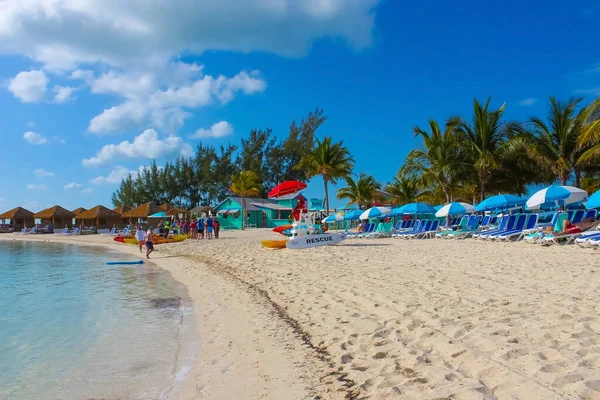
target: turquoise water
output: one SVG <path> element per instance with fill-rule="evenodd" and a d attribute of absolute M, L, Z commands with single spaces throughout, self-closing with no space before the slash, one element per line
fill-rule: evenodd
<path fill-rule="evenodd" d="M 171 279 L 170 274 L 149 264 L 128 266 L 106 266 L 106 261 L 128 259 L 123 255 L 103 249 L 46 243 L 0 242 L 0 399 L 169 399 L 177 389 L 177 382 L 184 378 L 194 354 L 193 311 L 184 286 Z"/>

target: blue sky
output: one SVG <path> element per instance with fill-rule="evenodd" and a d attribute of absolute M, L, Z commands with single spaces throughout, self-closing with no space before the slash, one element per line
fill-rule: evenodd
<path fill-rule="evenodd" d="M 201 139 L 207 144 L 237 143 L 253 128 L 271 127 L 277 135 L 286 135 L 289 124 L 319 105 L 329 118 L 318 134 L 343 139 L 356 158 L 356 172 L 368 172 L 384 183 L 393 177 L 407 152 L 416 145 L 411 132 L 413 125 L 426 125 L 428 117 L 442 120 L 451 115 L 469 116 L 474 96 L 483 99 L 492 94 L 495 106 L 507 102 L 507 118 L 518 119 L 545 114 L 548 95 L 564 99 L 574 96 L 594 97 L 600 94 L 600 48 L 595 40 L 600 7 L 595 1 L 566 2 L 562 1 L 452 2 L 441 1 L 421 2 L 362 0 L 272 0 L 260 2 L 171 0 L 168 5 L 147 4 L 137 8 L 119 1 L 10 0 L 0 3 L 0 116 L 2 141 L 0 207 L 2 211 L 21 205 L 36 211 L 58 203 L 70 209 L 109 203 L 120 177 L 157 157 L 160 163 L 189 152 Z M 308 196 L 322 196 L 322 182 L 317 178 L 309 185 Z"/>

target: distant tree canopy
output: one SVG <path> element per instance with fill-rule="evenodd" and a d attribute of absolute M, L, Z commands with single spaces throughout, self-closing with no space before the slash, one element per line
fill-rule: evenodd
<path fill-rule="evenodd" d="M 347 187 L 338 190 L 338 197 L 363 206 L 371 204 L 370 193 L 381 187 L 387 188 L 390 201 L 396 204 L 413 201 L 425 201 L 436 204 L 456 200 L 476 203 L 491 193 L 506 193 L 525 194 L 529 185 L 559 183 L 581 186 L 590 192 L 600 189 L 600 98 L 585 105 L 580 97 L 563 102 L 550 97 L 547 118 L 532 117 L 525 121 L 507 121 L 504 116 L 505 104 L 494 110 L 489 97 L 484 103 L 474 99 L 472 115 L 468 118 L 454 116 L 441 123 L 431 118 L 426 127 L 415 126 L 412 133 L 423 142 L 409 152 L 404 160 L 397 160 L 400 167 L 394 179 L 385 185 L 376 182 L 374 178 L 354 170 L 354 159 L 348 148 L 330 136 L 316 137 L 317 130 L 328 119 L 318 107 L 299 122 L 293 121 L 285 138 L 279 140 L 270 129 L 255 129 L 238 145 L 228 145 L 217 148 L 199 144 L 193 157 L 175 159 L 161 168 L 154 162 L 140 170 L 136 177 L 126 176 L 112 198 L 114 205 L 134 206 L 150 201 L 160 204 L 167 202 L 183 207 L 214 205 L 230 195 L 233 177 L 250 170 L 260 184 L 258 195 L 265 196 L 272 187 L 286 180 L 306 181 L 317 176 L 324 180 L 325 202 L 328 208 L 328 184 L 346 180 Z"/>
<path fill-rule="evenodd" d="M 136 177 L 129 175 L 123 179 L 118 190 L 113 193 L 112 200 L 115 207 L 123 205 L 130 208 L 146 202 L 154 202 L 158 204 L 169 203 L 179 206 L 191 208 L 200 205 L 214 205 L 225 199 L 231 192 L 232 177 L 243 171 L 253 171 L 261 184 L 258 195 L 265 196 L 274 185 L 286 180 L 307 181 L 306 173 L 295 167 L 309 150 L 313 150 L 315 139 L 315 132 L 327 119 L 322 110 L 317 108 L 299 122 L 294 121 L 290 124 L 288 135 L 282 140 L 278 141 L 271 129 L 253 129 L 247 138 L 241 140 L 240 146 L 231 144 L 217 148 L 199 143 L 193 157 L 180 157 L 173 161 L 168 161 L 162 169 L 153 161 L 150 166 L 141 168 Z"/>

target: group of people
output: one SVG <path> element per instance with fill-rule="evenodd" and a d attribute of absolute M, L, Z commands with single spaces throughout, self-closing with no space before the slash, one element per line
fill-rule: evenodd
<path fill-rule="evenodd" d="M 170 220 L 161 221 L 157 226 L 158 234 L 163 237 L 167 237 L 171 230 L 178 234 L 186 234 L 192 239 L 219 239 L 220 222 L 210 216 L 206 219 L 202 218 L 187 220 L 175 220 L 171 222 Z M 155 235 L 153 226 L 151 226 L 145 231 L 142 226 L 138 226 L 135 235 L 136 239 L 138 243 L 140 252 L 143 252 L 144 244 L 146 248 L 146 258 L 149 259 L 150 254 L 154 251 Z"/>

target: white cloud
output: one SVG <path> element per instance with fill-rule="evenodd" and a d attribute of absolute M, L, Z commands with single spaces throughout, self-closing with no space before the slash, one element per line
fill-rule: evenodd
<path fill-rule="evenodd" d="M 26 187 L 27 190 L 44 190 L 46 189 L 46 185 L 42 184 L 28 184 Z"/>
<path fill-rule="evenodd" d="M 120 183 L 122 179 L 129 175 L 133 177 L 137 176 L 138 171 L 132 171 L 124 167 L 120 166 L 116 166 L 109 174 L 109 175 L 105 177 L 103 176 L 99 176 L 89 181 L 95 185 L 106 184 L 113 184 Z"/>
<path fill-rule="evenodd" d="M 51 177 L 55 176 L 55 174 L 54 172 L 46 171 L 46 170 L 42 168 L 39 168 L 34 170 L 34 174 L 38 177 L 42 178 L 45 177 Z"/>
<path fill-rule="evenodd" d="M 93 189 L 91 188 L 87 188 L 80 191 L 82 192 L 80 193 L 89 194 L 93 192 Z"/>
<path fill-rule="evenodd" d="M 39 145 L 48 143 L 48 139 L 42 135 L 39 134 L 31 131 L 29 131 L 24 133 L 23 138 L 32 144 Z"/>
<path fill-rule="evenodd" d="M 163 159 L 168 157 L 185 156 L 190 156 L 194 153 L 191 146 L 183 141 L 180 137 L 174 136 L 169 136 L 163 139 L 159 139 L 158 134 L 154 129 L 147 129 L 139 135 L 134 138 L 133 142 L 125 141 L 118 144 L 112 144 L 106 145 L 99 150 L 94 157 L 82 160 L 83 167 L 95 167 L 107 165 L 116 160 L 129 159 Z"/>
<path fill-rule="evenodd" d="M 27 126 L 32 128 L 35 127 L 35 123 L 32 121 L 31 121 L 26 124 Z"/>
<path fill-rule="evenodd" d="M 212 125 L 210 129 L 202 129 L 204 128 L 198 129 L 193 135 L 189 136 L 194 139 L 211 138 L 219 138 L 227 136 L 233 133 L 233 128 L 231 124 L 226 121 L 221 121 Z"/>
<path fill-rule="evenodd" d="M 14 78 L 10 80 L 8 87 L 9 91 L 11 91 L 15 97 L 25 103 L 32 103 L 39 102 L 44 96 L 47 90 L 48 79 L 43 71 L 31 70 L 33 71 L 23 71 L 18 73 Z M 0 4 L 0 14 L 2 9 L 2 4 Z M 2 22 L 2 17 L 0 15 L 0 23 Z M 0 37 L 2 36 L 0 27 Z"/>
<path fill-rule="evenodd" d="M 79 89 L 72 87 L 55 85 L 53 89 L 54 94 L 55 92 L 54 101 L 56 103 L 63 103 L 68 100 L 71 99 L 72 94 Z"/>
<path fill-rule="evenodd" d="M 79 79 L 88 81 L 94 78 L 94 72 L 90 70 L 85 70 L 77 69 L 70 74 L 69 78 L 72 79 Z"/>
<path fill-rule="evenodd" d="M 66 190 L 75 189 L 73 188 L 78 188 L 82 187 L 82 185 L 78 183 L 74 182 L 72 182 L 64 186 L 64 189 Z"/>
<path fill-rule="evenodd" d="M 243 71 L 230 78 L 223 76 L 214 77 L 209 75 L 200 76 L 203 67 L 194 64 L 170 63 L 174 70 L 167 68 L 156 73 L 122 74 L 112 71 L 88 82 L 93 93 L 115 94 L 124 97 L 125 101 L 119 105 L 107 109 L 92 119 L 88 128 L 90 132 L 101 134 L 113 133 L 150 125 L 172 133 L 181 127 L 186 119 L 191 115 L 186 109 L 194 109 L 206 106 L 217 101 L 225 104 L 232 100 L 239 92 L 248 95 L 264 91 L 267 83 L 260 77 L 259 71 L 247 72 Z M 167 83 L 167 88 L 160 89 L 159 81 Z"/>
<path fill-rule="evenodd" d="M 525 107 L 534 105 L 539 101 L 535 98 L 527 98 L 520 100 L 518 103 L 519 106 L 525 106 Z"/>
<path fill-rule="evenodd" d="M 0 198 L 0 203 L 4 202 L 5 199 L 4 198 Z"/>
<path fill-rule="evenodd" d="M 24 55 L 42 63 L 47 70 L 72 70 L 82 63 L 103 63 L 115 66 L 134 65 L 142 59 L 146 62 L 156 62 L 184 52 L 199 54 L 207 50 L 219 50 L 247 52 L 264 51 L 286 56 L 302 56 L 308 52 L 313 42 L 322 38 L 341 39 L 357 50 L 364 48 L 372 43 L 375 16 L 373 10 L 380 0 L 267 0 L 259 1 L 237 0 L 205 0 L 199 3 L 189 0 L 134 2 L 111 0 L 63 1 L 36 0 L 0 1 L 0 51 Z"/>

